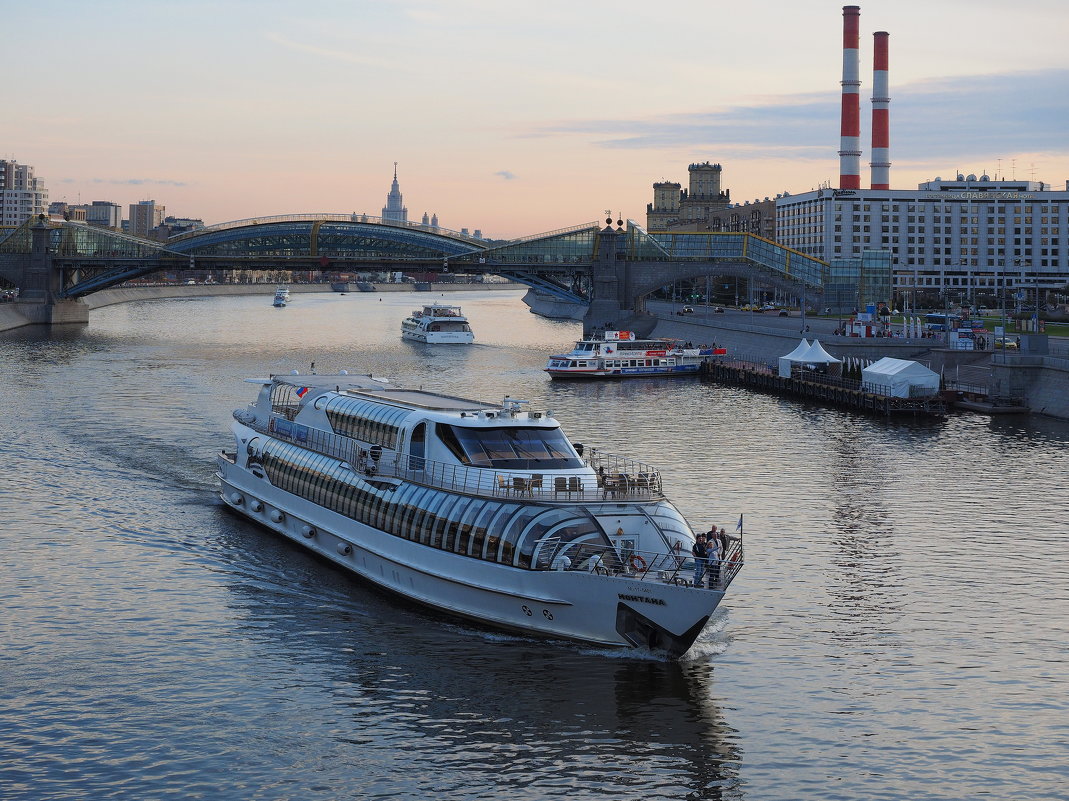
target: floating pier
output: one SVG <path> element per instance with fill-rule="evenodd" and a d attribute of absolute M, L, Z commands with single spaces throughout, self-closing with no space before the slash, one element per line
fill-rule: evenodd
<path fill-rule="evenodd" d="M 864 412 L 887 415 L 941 416 L 947 413 L 947 404 L 942 394 L 906 398 L 868 392 L 861 389 L 859 382 L 807 371 L 794 371 L 791 377 L 781 377 L 764 364 L 734 360 L 705 362 L 701 369 L 702 380 L 715 381 L 842 407 Z"/>

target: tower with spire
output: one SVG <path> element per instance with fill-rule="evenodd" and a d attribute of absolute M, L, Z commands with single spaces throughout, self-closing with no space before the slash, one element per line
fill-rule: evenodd
<path fill-rule="evenodd" d="M 394 174 L 391 189 L 387 197 L 387 201 L 386 205 L 382 210 L 382 218 L 384 221 L 405 223 L 407 220 L 408 209 L 403 205 L 403 198 L 399 188 L 397 176 L 397 161 L 394 164 Z"/>

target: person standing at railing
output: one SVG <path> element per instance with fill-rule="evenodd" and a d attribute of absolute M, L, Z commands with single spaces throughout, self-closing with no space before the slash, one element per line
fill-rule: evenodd
<path fill-rule="evenodd" d="M 708 573 L 710 582 L 710 586 L 714 586 L 719 582 L 720 574 L 720 564 L 723 553 L 720 538 L 715 534 L 715 526 L 707 540 L 707 549 Z"/>
<path fill-rule="evenodd" d="M 706 542 L 706 535 L 703 533 L 698 533 L 695 542 L 692 548 L 692 553 L 694 557 L 694 577 L 693 582 L 694 586 L 701 586 L 703 582 L 706 569 L 709 552 Z"/>

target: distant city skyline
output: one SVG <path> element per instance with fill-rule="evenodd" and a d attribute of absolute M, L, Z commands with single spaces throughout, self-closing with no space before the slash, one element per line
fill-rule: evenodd
<path fill-rule="evenodd" d="M 31 6 L 8 6 L 1 17 L 13 35 L 4 55 L 9 65 L 42 61 L 48 66 L 31 81 L 11 81 L 0 129 L 0 156 L 33 166 L 53 201 L 134 203 L 151 199 L 182 216 L 203 218 L 207 224 L 247 217 L 316 212 L 377 214 L 398 161 L 412 219 L 435 211 L 450 228 L 479 227 L 490 237 L 508 238 L 601 218 L 605 209 L 641 221 L 655 181 L 682 181 L 688 162 L 720 162 L 734 202 L 809 190 L 837 179 L 842 2 L 803 4 L 770 0 L 759 15 L 729 15 L 730 6 L 678 1 L 654 6 L 624 1 L 596 14 L 577 14 L 574 5 L 550 0 L 535 7 L 474 0 L 371 3 L 335 0 L 300 8 L 279 2 L 210 4 L 194 0 L 176 14 L 172 5 L 107 1 L 61 7 L 39 39 L 40 11 Z M 1012 26 L 1004 3 L 973 1 L 872 0 L 861 5 L 862 141 L 867 143 L 873 30 L 890 32 L 890 183 L 897 190 L 961 172 L 1043 181 L 1063 190 L 1069 177 L 1066 94 L 1069 83 L 1069 56 L 1063 48 L 1069 17 L 1060 1 L 1024 0 L 1012 6 Z"/>

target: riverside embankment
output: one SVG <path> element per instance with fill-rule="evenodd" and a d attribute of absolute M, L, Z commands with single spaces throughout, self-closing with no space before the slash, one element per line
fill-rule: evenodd
<path fill-rule="evenodd" d="M 170 285 L 123 287 L 105 290 L 86 296 L 83 301 L 89 310 L 126 302 L 162 299 L 228 295 L 263 295 L 268 299 L 272 298 L 276 284 L 272 283 L 254 284 Z M 0 332 L 26 326 L 47 323 L 47 307 L 41 303 L 0 303 Z M 524 287 L 512 282 L 489 282 L 475 284 L 459 283 L 455 284 L 433 283 L 431 292 L 442 293 L 473 291 L 516 290 Z M 315 284 L 289 284 L 291 294 L 331 292 L 330 284 Z M 376 292 L 403 292 L 416 293 L 414 285 L 409 283 L 375 283 Z M 417 293 L 429 296 L 430 292 Z"/>
<path fill-rule="evenodd" d="M 839 358 L 876 360 L 885 356 L 922 362 L 945 377 L 951 387 L 965 388 L 975 394 L 1019 400 L 1032 412 L 1061 419 L 1069 419 L 1069 394 L 1065 390 L 1069 375 L 1069 342 L 1060 337 L 1051 337 L 1047 354 L 1035 354 L 995 351 L 963 351 L 941 347 L 940 341 L 931 339 L 855 338 L 836 336 L 833 332 L 839 324 L 835 319 L 809 318 L 804 322 L 798 317 L 780 318 L 735 311 L 716 313 L 698 306 L 693 314 L 677 315 L 670 304 L 649 303 L 650 311 L 658 317 L 655 335 L 727 347 L 731 356 L 752 361 L 774 363 L 777 358 L 791 351 L 801 338 L 819 339 L 828 351 Z"/>

